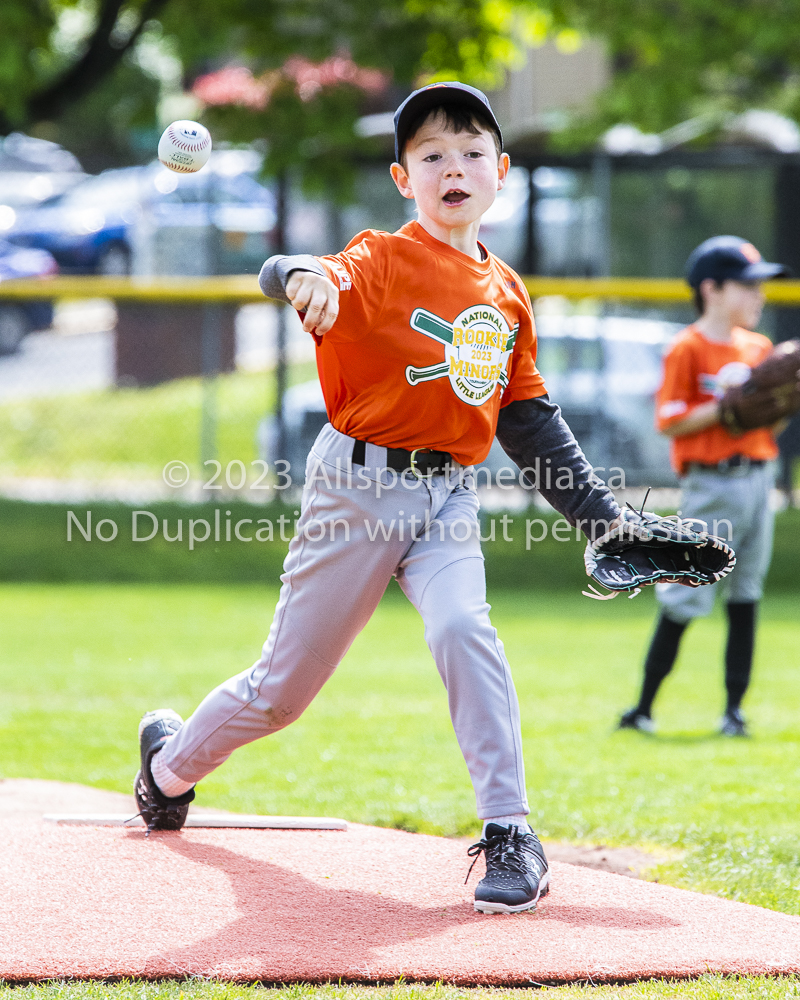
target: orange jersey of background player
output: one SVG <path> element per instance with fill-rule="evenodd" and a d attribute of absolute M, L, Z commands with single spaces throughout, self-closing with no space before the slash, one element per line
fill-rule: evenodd
<path fill-rule="evenodd" d="M 678 337 L 665 357 L 663 382 L 657 396 L 656 423 L 659 430 L 663 430 L 678 420 L 685 418 L 697 406 L 722 397 L 728 387 L 743 383 L 749 376 L 750 370 L 761 362 L 773 349 L 768 337 L 736 327 L 732 332 L 731 340 L 722 342 L 707 338 L 694 326 L 688 326 Z M 736 455 L 743 455 L 752 459 L 769 460 L 777 458 L 778 450 L 773 434 L 768 428 L 753 429 L 739 436 L 732 436 L 720 423 L 701 431 L 673 438 L 671 444 L 672 463 L 679 475 L 685 474 L 689 463 L 715 464 Z"/>
<path fill-rule="evenodd" d="M 416 221 L 391 234 L 368 230 L 356 236 L 341 254 L 317 258 L 331 280 L 339 286 L 339 315 L 331 330 L 316 339 L 318 369 L 330 421 L 339 432 L 381 446 L 406 449 L 429 448 L 446 452 L 465 466 L 484 460 L 491 446 L 501 405 L 546 394 L 544 381 L 535 366 L 536 338 L 530 299 L 518 275 L 490 253 L 480 262 L 430 236 Z"/>

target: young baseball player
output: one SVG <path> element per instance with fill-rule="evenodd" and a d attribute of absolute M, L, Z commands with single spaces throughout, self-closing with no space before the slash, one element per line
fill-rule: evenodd
<path fill-rule="evenodd" d="M 730 540 L 737 553 L 736 569 L 721 583 L 693 590 L 675 583 L 655 586 L 662 611 L 644 664 L 644 677 L 639 703 L 621 716 L 619 726 L 653 733 L 652 704 L 662 682 L 672 669 L 683 633 L 692 619 L 710 614 L 718 588 L 725 589 L 728 632 L 725 660 L 726 709 L 719 730 L 725 736 L 747 736 L 741 704 L 749 683 L 754 645 L 757 607 L 771 555 L 774 520 L 769 500 L 774 481 L 774 460 L 779 453 L 772 428 L 759 428 L 734 437 L 720 421 L 720 401 L 728 387 L 746 382 L 752 368 L 768 355 L 773 347 L 767 337 L 750 331 L 759 321 L 764 301 L 761 282 L 788 274 L 783 266 L 763 261 L 755 247 L 738 237 L 724 236 L 709 239 L 694 250 L 687 263 L 687 280 L 693 291 L 699 319 L 680 334 L 665 358 L 663 383 L 657 397 L 657 426 L 672 439 L 672 460 L 682 484 L 681 515 L 685 518 L 698 518 L 707 523 L 709 531 Z"/>
<path fill-rule="evenodd" d="M 150 829 L 180 829 L 196 784 L 240 746 L 285 727 L 298 718 L 330 676 L 372 614 L 393 575 L 423 619 L 426 639 L 448 693 L 452 722 L 474 786 L 484 837 L 471 853 L 485 852 L 487 869 L 475 892 L 475 908 L 485 912 L 514 912 L 531 908 L 548 889 L 549 871 L 541 844 L 529 826 L 518 703 L 502 644 L 490 622 L 477 520 L 478 504 L 471 467 L 485 458 L 495 435 L 519 467 L 569 469 L 570 489 L 541 488 L 550 503 L 593 538 L 621 514 L 610 492 L 594 476 L 535 368 L 536 340 L 530 301 L 520 277 L 477 242 L 481 218 L 504 183 L 509 169 L 499 126 L 484 94 L 457 82 L 418 89 L 395 113 L 396 161 L 390 171 L 400 194 L 415 201 L 419 218 L 394 233 L 363 231 L 338 255 L 272 257 L 259 277 L 265 294 L 291 302 L 315 341 L 319 373 L 330 421 L 318 436 L 308 460 L 300 521 L 285 562 L 282 589 L 269 636 L 257 663 L 211 692 L 186 723 L 168 709 L 146 714 L 140 726 L 141 770 L 134 784 L 138 805 Z"/>

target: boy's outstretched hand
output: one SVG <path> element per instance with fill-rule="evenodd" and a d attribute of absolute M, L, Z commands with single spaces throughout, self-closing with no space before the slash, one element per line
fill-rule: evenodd
<path fill-rule="evenodd" d="M 286 285 L 286 294 L 293 308 L 300 312 L 304 312 L 303 321 L 303 330 L 320 336 L 330 330 L 338 316 L 339 291 L 335 284 L 328 278 L 309 271 L 297 270 L 291 273 Z"/>

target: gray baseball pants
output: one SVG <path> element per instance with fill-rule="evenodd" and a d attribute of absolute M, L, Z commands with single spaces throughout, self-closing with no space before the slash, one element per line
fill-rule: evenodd
<path fill-rule="evenodd" d="M 212 690 L 163 751 L 165 765 L 182 780 L 196 782 L 223 763 L 236 748 L 281 729 L 298 719 L 331 675 L 373 613 L 393 575 L 424 621 L 425 637 L 447 691 L 452 723 L 472 780 L 480 819 L 528 813 L 521 743 L 519 707 L 503 645 L 490 622 L 477 516 L 479 506 L 469 469 L 421 480 L 386 469 L 385 449 L 367 444 L 365 466 L 351 465 L 353 439 L 338 432 L 329 424 L 322 430 L 309 456 L 298 531 L 289 545 L 276 612 L 260 659 L 249 669 Z"/>
<path fill-rule="evenodd" d="M 656 584 L 657 599 L 669 618 L 677 623 L 686 623 L 695 618 L 709 615 L 720 590 L 728 602 L 756 603 L 762 596 L 764 579 L 771 559 L 774 527 L 774 513 L 771 507 L 771 495 L 775 480 L 775 463 L 766 463 L 762 466 L 734 468 L 724 471 L 693 467 L 682 480 L 681 516 L 699 518 L 706 522 L 709 531 L 730 542 L 736 553 L 736 566 L 730 575 L 718 583 L 693 589 L 677 584 Z"/>

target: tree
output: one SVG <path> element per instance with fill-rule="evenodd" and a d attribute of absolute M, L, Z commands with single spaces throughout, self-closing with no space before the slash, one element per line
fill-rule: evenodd
<path fill-rule="evenodd" d="M 256 80 L 278 73 L 270 100 L 262 108 L 239 104 L 219 108 L 211 114 L 219 136 L 237 140 L 262 135 L 271 140 L 271 165 L 276 171 L 297 162 L 311 162 L 324 151 L 348 154 L 362 144 L 352 129 L 369 93 L 347 80 L 328 80 L 313 95 L 304 94 L 284 67 L 297 56 L 316 66 L 341 57 L 382 74 L 386 84 L 405 89 L 421 76 L 437 73 L 483 83 L 496 82 L 518 51 L 528 15 L 519 0 L 225 0 L 38 0 L 4 0 L 0 38 L 0 132 L 21 129 L 83 147 L 90 159 L 93 149 L 108 149 L 107 135 L 117 136 L 111 159 L 138 159 L 134 141 L 126 151 L 119 148 L 119 133 L 150 128 L 150 148 L 156 135 L 155 60 L 142 57 L 155 48 L 178 65 L 186 85 L 205 72 L 232 64 L 248 69 Z"/>
<path fill-rule="evenodd" d="M 800 0 L 737 0 L 725 4 L 715 0 L 549 0 L 545 5 L 551 15 L 589 35 L 604 39 L 611 59 L 614 77 L 593 111 L 570 136 L 571 144 L 586 145 L 604 128 L 621 121 L 630 122 L 647 132 L 658 132 L 692 118 L 705 119 L 709 128 L 722 121 L 725 115 L 755 107 L 769 108 L 800 120 L 800 49 L 797 45 L 797 26 L 800 21 Z"/>
<path fill-rule="evenodd" d="M 151 0 L 125 5 L 124 0 L 103 0 L 98 6 L 92 24 L 78 3 L 28 3 L 23 0 L 10 0 L 3 5 L 4 30 L 0 35 L 0 130 L 7 131 L 12 127 L 27 127 L 40 121 L 56 119 L 68 108 L 103 83 L 137 42 L 146 24 L 158 14 L 168 0 Z M 70 33 L 76 34 L 77 54 L 69 51 Z M 88 31 L 82 33 L 79 26 L 82 19 L 87 22 Z M 60 21 L 70 21 L 72 13 L 72 32 Z"/>
<path fill-rule="evenodd" d="M 713 124 L 727 114 L 755 106 L 771 108 L 800 120 L 800 47 L 796 46 L 799 0 L 596 0 L 224 0 L 3 0 L 0 27 L 0 134 L 18 128 L 63 141 L 96 166 L 146 157 L 157 135 L 158 63 L 171 59 L 189 86 L 197 76 L 233 64 L 249 70 L 256 82 L 298 56 L 318 65 L 340 56 L 382 73 L 394 88 L 407 88 L 420 78 L 457 78 L 483 85 L 496 84 L 524 41 L 538 41 L 565 28 L 604 40 L 611 58 L 614 76 L 592 111 L 562 137 L 571 146 L 590 145 L 603 129 L 619 121 L 632 122 L 645 131 L 660 131 L 695 116 Z M 353 123 L 369 101 L 367 92 L 343 80 L 326 85 L 306 100 L 285 73 L 264 108 L 235 103 L 210 113 L 216 129 L 233 138 L 259 134 L 272 138 L 272 167 L 294 157 L 309 166 L 322 148 L 345 155 L 363 146 L 353 132 Z M 289 140 L 298 126 L 305 151 L 294 156 Z M 156 51 L 162 56 L 148 61 L 142 54 Z"/>

